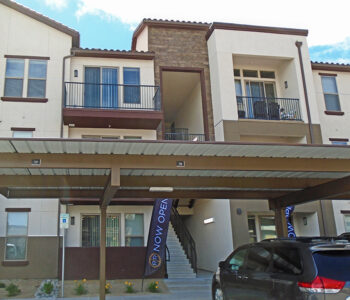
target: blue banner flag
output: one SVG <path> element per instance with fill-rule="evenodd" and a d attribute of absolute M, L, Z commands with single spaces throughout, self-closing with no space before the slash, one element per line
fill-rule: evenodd
<path fill-rule="evenodd" d="M 295 207 L 293 206 L 289 206 L 285 208 L 285 213 L 287 224 L 288 237 L 291 238 L 295 238 L 296 236 L 293 224 L 292 223 L 292 218 L 291 220 L 292 214 L 293 212 Z"/>
<path fill-rule="evenodd" d="M 159 270 L 160 270 L 165 260 L 165 249 L 167 237 L 169 223 L 172 206 L 172 199 L 156 199 L 154 204 L 151 222 L 150 224 L 145 262 L 144 277 L 149 276 Z"/>

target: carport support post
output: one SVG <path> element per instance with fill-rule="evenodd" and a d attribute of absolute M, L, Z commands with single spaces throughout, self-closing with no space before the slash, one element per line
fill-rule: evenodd
<path fill-rule="evenodd" d="M 283 208 L 276 208 L 274 209 L 275 213 L 275 222 L 277 237 L 279 238 L 288 237 L 287 225 L 287 221 L 285 215 L 285 209 Z"/>
<path fill-rule="evenodd" d="M 100 227 L 101 225 L 100 234 L 100 300 L 105 300 L 105 295 L 106 275 L 106 212 L 107 208 L 104 204 L 100 206 L 101 212 L 101 220 Z"/>

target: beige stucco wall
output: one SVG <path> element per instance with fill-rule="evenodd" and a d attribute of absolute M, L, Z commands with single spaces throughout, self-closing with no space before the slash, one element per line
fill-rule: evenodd
<path fill-rule="evenodd" d="M 7 215 L 6 208 L 31 208 L 31 212 L 29 212 L 28 219 L 28 236 L 57 236 L 58 208 L 58 199 L 8 199 L 0 195 L 0 237 L 6 237 Z"/>
<path fill-rule="evenodd" d="M 46 95 L 48 99 L 48 103 L 22 103 L 6 102 L 0 101 L 0 136 L 7 137 L 12 137 L 11 127 L 28 127 L 36 129 L 33 134 L 34 137 L 60 137 L 61 118 L 62 64 L 62 60 L 64 56 L 69 54 L 72 42 L 71 36 L 67 35 L 31 18 L 5 6 L 0 4 L 0 34 L 1 38 L 0 49 L 0 96 L 3 96 L 4 90 L 6 63 L 6 59 L 3 55 L 15 55 L 38 56 L 51 57 L 48 61 L 47 70 Z M 26 96 L 26 80 L 24 80 L 24 96 Z"/>
<path fill-rule="evenodd" d="M 198 265 L 198 268 L 210 271 L 215 271 L 218 266 L 218 262 L 225 259 L 233 250 L 232 235 L 232 230 L 230 224 L 231 220 L 230 211 L 230 205 L 229 200 L 221 199 L 197 199 L 195 203 L 193 216 L 186 217 L 186 225 L 195 241 L 196 245 Z M 215 219 L 214 223 L 206 224 L 202 221 L 209 218 L 213 218 Z"/>
<path fill-rule="evenodd" d="M 142 137 L 142 140 L 157 140 L 157 135 L 156 130 L 148 130 L 118 129 L 106 128 L 108 129 L 96 128 L 69 128 L 68 126 L 64 126 L 68 128 L 65 132 L 67 138 L 73 138 L 77 139 L 82 138 L 82 135 L 103 136 L 108 136 L 115 137 L 119 136 L 122 140 L 125 136 Z"/>
<path fill-rule="evenodd" d="M 177 112 L 175 122 L 177 128 L 189 128 L 189 133 L 202 134 L 204 133 L 203 114 L 202 103 L 201 86 L 199 81 L 198 83 L 191 92 L 187 100 L 185 100 L 183 104 Z"/>
<path fill-rule="evenodd" d="M 319 124 L 319 118 L 313 84 L 312 73 L 306 38 L 302 36 L 287 35 L 266 33 L 249 32 L 229 30 L 215 30 L 208 41 L 208 48 L 213 104 L 214 124 L 219 124 L 223 120 L 238 120 L 238 115 L 233 70 L 235 66 L 233 57 L 241 57 L 250 58 L 258 62 L 260 60 L 262 65 L 265 60 L 280 62 L 276 68 L 279 78 L 277 82 L 279 85 L 287 79 L 289 85 L 288 92 L 283 91 L 282 95 L 297 97 L 300 99 L 301 112 L 303 120 L 307 121 L 306 114 L 306 110 L 301 73 L 299 63 L 298 52 L 295 41 L 303 41 L 302 51 L 306 80 L 309 96 L 309 100 L 312 119 L 312 123 Z M 285 86 L 279 87 L 280 93 Z M 220 130 L 216 127 L 216 131 Z"/>
<path fill-rule="evenodd" d="M 67 206 L 66 210 L 70 215 L 70 217 L 75 216 L 75 225 L 71 225 L 67 232 L 66 238 L 67 243 L 67 247 L 81 247 L 81 219 L 82 215 L 95 214 L 100 214 L 100 210 L 98 206 Z M 109 206 L 107 209 L 107 214 L 120 214 L 120 236 L 121 246 L 125 246 L 125 228 L 124 215 L 128 213 L 137 213 L 144 214 L 144 242 L 146 247 L 150 223 L 152 212 L 153 206 L 117 206 Z"/>
<path fill-rule="evenodd" d="M 244 244 L 249 243 L 248 221 L 247 216 L 250 214 L 269 215 L 273 215 L 273 212 L 269 210 L 268 200 L 231 200 L 230 203 L 233 240 L 234 248 Z M 323 233 L 323 228 L 322 213 L 320 207 L 319 200 L 305 204 L 299 205 L 295 207 L 295 213 L 298 214 L 296 221 L 296 227 L 295 227 L 297 235 L 312 235 L 317 236 Z M 302 216 L 308 216 L 308 224 L 303 226 L 302 222 Z M 241 214 L 237 214 L 237 209 L 241 209 Z"/>
<path fill-rule="evenodd" d="M 139 35 L 137 39 L 136 46 L 136 50 L 139 51 L 148 51 L 148 27 L 147 25 Z"/>
<path fill-rule="evenodd" d="M 345 223 L 344 216 L 341 212 L 342 210 L 346 211 L 350 211 L 350 201 L 348 200 L 334 200 L 332 201 L 334 213 L 336 226 L 337 235 L 341 234 L 345 232 Z"/>
<path fill-rule="evenodd" d="M 331 72 L 327 71 L 323 72 L 322 71 L 314 70 L 313 73 L 313 77 L 317 102 L 319 109 L 322 133 L 324 143 L 331 144 L 328 138 L 346 138 L 350 139 L 350 126 L 349 128 L 350 120 L 350 73 L 342 72 Z M 323 112 L 327 110 L 326 109 L 323 91 L 322 86 L 321 77 L 318 73 L 325 73 L 336 74 L 336 80 L 338 91 L 341 110 L 344 114 L 343 116 L 331 115 L 327 115 Z"/>

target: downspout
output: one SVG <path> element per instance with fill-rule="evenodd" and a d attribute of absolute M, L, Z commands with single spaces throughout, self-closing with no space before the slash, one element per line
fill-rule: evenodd
<path fill-rule="evenodd" d="M 63 138 L 63 113 L 65 98 L 65 68 L 66 60 L 75 56 L 74 53 L 75 52 L 71 52 L 74 54 L 68 55 L 63 57 L 62 75 L 62 92 L 61 109 L 61 122 L 60 137 Z"/>
<path fill-rule="evenodd" d="M 311 116 L 309 102 L 307 88 L 306 84 L 305 73 L 304 69 L 302 56 L 301 49 L 303 43 L 300 41 L 296 41 L 296 43 L 295 44 L 298 49 L 299 60 L 301 72 L 302 77 L 304 94 L 308 120 L 309 128 L 310 140 L 311 144 L 314 144 L 314 136 L 313 132 Z"/>

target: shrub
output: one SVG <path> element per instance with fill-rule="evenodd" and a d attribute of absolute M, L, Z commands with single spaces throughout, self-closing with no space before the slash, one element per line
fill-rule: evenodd
<path fill-rule="evenodd" d="M 0 288 L 5 288 L 6 287 L 5 283 L 1 282 L 0 283 Z"/>
<path fill-rule="evenodd" d="M 75 286 L 74 290 L 76 294 L 76 295 L 80 295 L 87 294 L 88 292 L 87 287 L 86 289 L 85 285 L 87 281 L 88 280 L 84 279 L 83 280 L 78 282 L 78 281 L 75 280 L 74 283 L 75 281 Z"/>
<path fill-rule="evenodd" d="M 127 281 L 123 284 L 125 285 L 126 293 L 134 293 L 135 291 L 133 287 L 133 284 L 131 282 L 127 282 Z"/>
<path fill-rule="evenodd" d="M 112 288 L 111 284 L 109 283 L 108 282 L 105 286 L 105 293 L 107 294 L 111 293 L 110 289 Z"/>
<path fill-rule="evenodd" d="M 6 288 L 7 293 L 8 291 L 8 296 L 11 297 L 19 295 L 21 292 L 21 291 L 17 285 L 13 283 L 10 283 Z"/>
<path fill-rule="evenodd" d="M 153 293 L 155 293 L 159 292 L 159 284 L 158 286 L 159 282 L 157 281 L 153 282 L 151 282 L 148 287 L 148 290 Z"/>
<path fill-rule="evenodd" d="M 46 295 L 50 295 L 52 292 L 54 288 L 54 286 L 52 282 L 50 281 L 48 282 L 47 282 L 43 285 L 42 290 Z"/>

